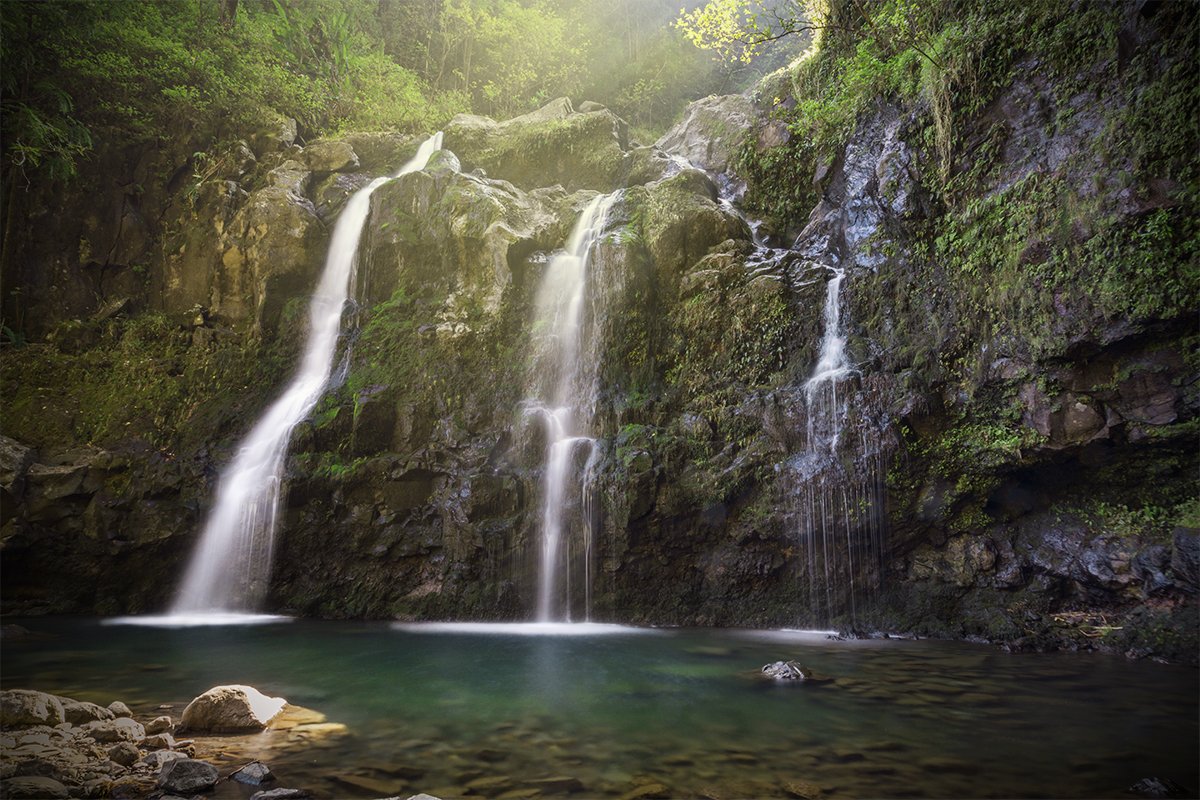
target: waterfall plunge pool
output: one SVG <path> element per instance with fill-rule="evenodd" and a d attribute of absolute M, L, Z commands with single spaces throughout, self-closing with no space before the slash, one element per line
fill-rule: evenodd
<path fill-rule="evenodd" d="M 933 641 L 833 641 L 812 632 L 581 627 L 568 636 L 537 626 L 418 625 L 294 620 L 279 624 L 169 628 L 104 624 L 102 620 L 40 618 L 17 621 L 34 635 L 4 643 L 2 688 L 31 688 L 106 704 L 118 698 L 149 719 L 166 703 L 176 721 L 189 699 L 218 684 L 243 683 L 323 713 L 345 731 L 300 739 L 284 731 L 197 741 L 202 753 L 226 773 L 255 757 L 269 764 L 283 786 L 303 787 L 326 799 L 417 794 L 495 796 L 536 788 L 539 796 L 618 797 L 654 782 L 671 797 L 790 797 L 814 784 L 828 797 L 1120 797 L 1137 780 L 1155 775 L 1197 790 L 1198 694 L 1195 669 L 1093 654 L 1008 654 L 989 646 Z M 763 682 L 755 675 L 764 663 L 791 658 L 834 680 L 814 685 L 784 686 Z M 252 788 L 223 781 L 214 797 L 248 798 Z"/>

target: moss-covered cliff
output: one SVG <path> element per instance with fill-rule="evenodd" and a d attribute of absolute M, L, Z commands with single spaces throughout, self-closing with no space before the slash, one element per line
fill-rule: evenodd
<path fill-rule="evenodd" d="M 655 147 L 637 146 L 608 111 L 561 102 L 506 124 L 463 116 L 450 125 L 442 158 L 376 191 L 361 254 L 357 312 L 345 374 L 295 436 L 271 599 L 273 607 L 322 616 L 525 618 L 533 605 L 544 440 L 521 408 L 534 340 L 531 305 L 544 267 L 593 193 L 626 186 L 595 257 L 589 329 L 601 356 L 593 427 L 602 453 L 586 509 L 594 534 L 591 595 L 595 616 L 656 624 L 791 625 L 820 622 L 1002 640 L 1016 647 L 1094 646 L 1194 659 L 1198 557 L 1196 305 L 1200 287 L 1197 245 L 1196 10 L 1184 4 L 1063 5 L 1056 11 L 992 4 L 934 3 L 912 30 L 888 27 L 889 4 L 867 4 L 875 19 L 849 18 L 810 60 L 762 85 L 755 98 L 707 98 Z M 284 129 L 214 154 L 199 177 L 163 184 L 143 255 L 116 271 L 138 277 L 100 295 L 65 264 L 81 247 L 76 239 L 26 242 L 28 264 L 59 265 L 29 286 L 29 342 L 4 347 L 4 600 L 6 611 L 147 611 L 164 606 L 230 449 L 285 376 L 301 332 L 298 310 L 321 262 L 328 223 L 348 193 L 416 149 L 404 137 L 362 136 L 299 148 Z M 852 370 L 839 385 L 844 431 L 831 459 L 813 459 L 813 400 L 805 384 L 818 358 L 830 275 L 844 274 L 839 302 Z M 849 551 L 814 562 L 811 533 L 819 508 L 843 524 Z M 720 200 L 740 187 L 773 252 L 755 245 L 747 222 Z M 70 215 L 82 196 L 40 198 L 43 214 Z M 859 582 L 833 587 L 813 566 L 843 568 Z M 104 240 L 134 247 L 120 225 Z M 1013 45 L 1011 25 L 1038 35 Z"/>

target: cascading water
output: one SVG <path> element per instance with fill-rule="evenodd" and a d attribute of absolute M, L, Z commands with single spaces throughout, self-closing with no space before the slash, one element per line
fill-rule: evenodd
<path fill-rule="evenodd" d="M 377 178 L 350 197 L 334 228 L 324 270 L 311 303 L 309 335 L 299 369 L 286 390 L 263 415 L 243 441 L 234 460 L 222 476 L 215 503 L 190 562 L 171 614 L 177 616 L 252 611 L 265 594 L 270 572 L 275 526 L 288 444 L 294 427 L 308 415 L 326 388 L 332 369 L 345 305 L 354 290 L 357 251 L 373 192 L 392 178 L 422 169 L 441 145 L 442 133 L 437 133 L 423 143 L 414 157 L 392 176 Z"/>
<path fill-rule="evenodd" d="M 596 196 L 578 218 L 563 251 L 550 260 L 537 296 L 535 330 L 542 342 L 531 375 L 531 398 L 526 407 L 545 421 L 547 442 L 543 479 L 537 606 L 537 620 L 542 622 L 571 619 L 569 529 L 571 507 L 578 504 L 584 566 L 585 617 L 590 616 L 592 528 L 586 510 L 588 477 L 596 466 L 596 442 L 588 435 L 595 402 L 598 363 L 584 336 L 586 300 L 589 294 L 588 274 L 594 248 L 604 229 L 610 211 L 619 194 Z M 587 451 L 586 463 L 580 468 L 581 452 Z"/>
<path fill-rule="evenodd" d="M 807 447 L 811 453 L 823 448 L 833 454 L 837 451 L 840 430 L 845 409 L 838 404 L 838 384 L 852 372 L 845 353 L 845 338 L 841 333 L 840 290 L 845 274 L 842 269 L 834 269 L 833 277 L 828 281 L 823 316 L 824 329 L 818 361 L 811 376 L 804 386 L 807 410 Z"/>
<path fill-rule="evenodd" d="M 827 284 L 822 318 L 824 328 L 817 362 L 804 387 L 807 432 L 805 451 L 790 463 L 790 480 L 785 481 L 806 561 L 809 612 L 813 623 L 829 623 L 837 614 L 848 615 L 852 624 L 857 618 L 859 597 L 879 584 L 884 539 L 882 453 L 877 432 L 860 418 L 848 442 L 843 440 L 850 416 L 848 382 L 855 374 L 845 351 L 846 340 L 841 321 L 841 290 L 846 271 L 835 268 Z"/>

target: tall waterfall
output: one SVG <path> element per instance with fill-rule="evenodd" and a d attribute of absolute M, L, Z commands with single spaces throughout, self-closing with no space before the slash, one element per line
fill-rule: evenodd
<path fill-rule="evenodd" d="M 585 337 L 585 304 L 588 297 L 589 264 L 618 193 L 596 196 L 578 218 L 564 249 L 549 262 L 536 299 L 535 334 L 541 342 L 531 376 L 531 399 L 526 406 L 544 420 L 547 443 L 542 482 L 541 533 L 537 606 L 538 621 L 567 620 L 571 619 L 570 582 L 571 517 L 579 517 L 582 541 L 573 543 L 583 548 L 585 617 L 590 613 L 592 531 L 587 512 L 587 479 L 597 460 L 596 442 L 588 435 L 595 401 L 598 362 Z M 581 511 L 575 516 L 571 512 L 574 507 Z"/>
<path fill-rule="evenodd" d="M 345 304 L 354 290 L 357 251 L 373 191 L 393 178 L 381 176 L 355 193 L 348 201 L 335 226 L 323 273 L 311 303 L 308 338 L 298 371 L 282 395 L 266 411 L 240 445 L 237 455 L 222 475 L 215 503 L 193 554 L 171 615 L 252 611 L 265 595 L 270 573 L 275 526 L 288 444 L 294 427 L 308 415 L 325 390 L 332 368 Z M 441 146 L 442 135 L 439 131 L 423 143 L 416 154 L 393 177 L 420 170 Z"/>

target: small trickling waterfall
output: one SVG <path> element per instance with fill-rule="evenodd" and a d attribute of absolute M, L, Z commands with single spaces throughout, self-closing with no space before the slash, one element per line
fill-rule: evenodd
<path fill-rule="evenodd" d="M 330 378 L 346 302 L 354 290 L 357 251 L 373 192 L 392 178 L 422 169 L 441 145 L 442 133 L 438 132 L 423 143 L 415 156 L 393 176 L 377 178 L 351 196 L 336 223 L 322 276 L 311 303 L 308 338 L 298 371 L 281 396 L 273 403 L 240 444 L 237 455 L 221 477 L 215 503 L 191 559 L 171 614 L 252 612 L 266 593 L 270 573 L 273 542 L 288 444 L 294 427 L 307 416 L 323 393 Z"/>
<path fill-rule="evenodd" d="M 840 291 L 845 274 L 842 269 L 835 269 L 833 276 L 828 282 L 823 317 L 823 334 L 818 361 L 811 376 L 804 386 L 807 410 L 807 446 L 810 453 L 823 449 L 836 454 L 845 409 L 838 401 L 838 384 L 848 376 L 851 371 L 845 352 L 845 338 L 841 332 Z"/>
<path fill-rule="evenodd" d="M 595 440 L 589 436 L 595 402 L 598 361 L 587 340 L 585 306 L 589 293 L 588 281 L 592 254 L 619 193 L 596 196 L 578 218 L 563 252 L 556 254 L 547 267 L 536 300 L 535 338 L 539 344 L 530 379 L 530 395 L 525 408 L 544 420 L 547 443 L 542 482 L 541 531 L 536 620 L 540 621 L 571 620 L 571 547 L 580 550 L 583 562 L 582 579 L 585 598 L 584 617 L 590 616 L 593 531 L 588 511 L 587 484 L 598 454 Z"/>
<path fill-rule="evenodd" d="M 858 604 L 879 584 L 884 538 L 882 451 L 878 434 L 860 415 L 853 422 L 849 405 L 851 381 L 855 374 L 845 351 L 846 340 L 841 321 L 841 290 L 846 271 L 835 268 L 827 284 L 823 316 L 823 333 L 817 362 L 804 387 L 806 434 L 805 450 L 791 461 L 785 485 L 804 557 L 804 581 L 808 588 L 809 622 L 826 625 L 839 616 L 853 624 L 858 616 Z"/>

